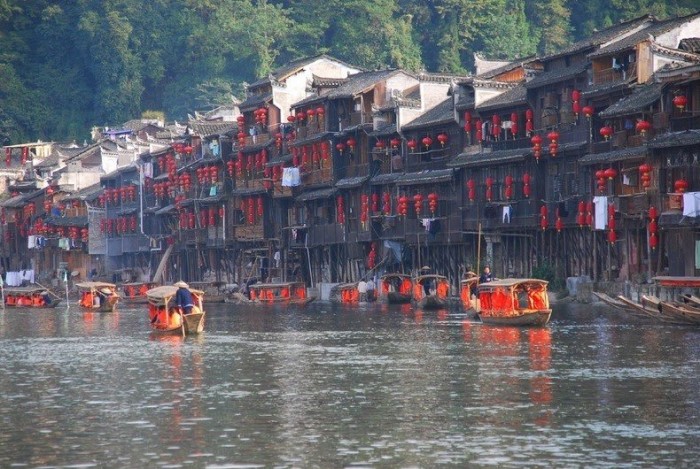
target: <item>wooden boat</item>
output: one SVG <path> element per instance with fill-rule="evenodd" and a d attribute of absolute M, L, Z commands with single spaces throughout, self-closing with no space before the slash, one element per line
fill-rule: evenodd
<path fill-rule="evenodd" d="M 552 316 L 547 291 L 548 282 L 540 279 L 514 278 L 493 281 L 479 284 L 479 290 L 480 310 L 478 314 L 482 322 L 486 324 L 518 326 L 541 326 L 546 324 Z"/>
<path fill-rule="evenodd" d="M 14 287 L 4 288 L 5 308 L 54 308 L 62 301 L 51 294 L 48 289 L 36 286 L 29 286 L 27 287 Z"/>
<path fill-rule="evenodd" d="M 147 291 L 158 286 L 155 282 L 132 282 L 130 283 L 125 283 L 121 284 L 121 289 L 123 293 L 122 300 L 125 302 L 133 304 L 144 304 L 148 302 L 148 299 L 146 295 Z"/>
<path fill-rule="evenodd" d="M 637 314 L 656 319 L 657 321 L 677 324 L 680 322 L 662 313 L 660 305 L 661 301 L 656 297 L 647 295 L 642 297 L 642 303 L 638 303 L 622 295 L 617 295 L 619 300 L 628 306 L 636 310 Z"/>
<path fill-rule="evenodd" d="M 380 277 L 379 286 L 379 299 L 390 304 L 399 304 L 410 303 L 412 298 L 412 281 L 409 275 L 397 273 L 389 273 Z"/>
<path fill-rule="evenodd" d="M 476 287 L 479 279 L 477 275 L 469 278 L 461 280 L 460 283 L 460 301 L 464 309 L 468 311 L 469 310 L 476 309 L 476 301 L 471 298 L 472 294 L 476 291 Z"/>
<path fill-rule="evenodd" d="M 450 288 L 449 281 L 445 276 L 434 274 L 426 274 L 414 278 L 413 283 L 413 300 L 418 308 L 425 309 L 443 309 L 448 307 L 449 292 Z"/>
<path fill-rule="evenodd" d="M 696 325 L 700 325 L 700 310 L 694 310 L 685 306 L 681 303 L 662 301 L 660 303 L 661 313 L 670 317 L 676 320 L 680 323 L 683 323 Z"/>
<path fill-rule="evenodd" d="M 217 281 L 193 281 L 189 283 L 190 287 L 199 290 L 204 291 L 207 297 L 207 303 L 224 303 L 226 299 L 226 295 L 222 292 L 222 288 L 225 286 L 225 282 Z"/>
<path fill-rule="evenodd" d="M 83 308 L 90 310 L 101 312 L 114 312 L 120 298 L 116 291 L 116 285 L 112 283 L 89 281 L 75 284 L 80 293 L 79 305 Z M 107 289 L 111 293 L 106 293 Z M 105 293 L 101 293 L 103 290 Z"/>
<path fill-rule="evenodd" d="M 249 286 L 250 300 L 256 303 L 265 304 L 279 303 L 298 304 L 306 304 L 316 299 L 307 295 L 306 285 L 302 282 L 283 282 L 281 283 L 267 283 L 253 284 Z"/>
<path fill-rule="evenodd" d="M 329 298 L 330 302 L 345 304 L 356 304 L 360 302 L 360 295 L 358 287 L 358 281 L 353 283 L 345 283 L 333 286 L 330 293 Z"/>
<path fill-rule="evenodd" d="M 195 334 L 203 332 L 206 313 L 203 306 L 204 291 L 189 288 L 195 302 L 195 306 L 190 314 L 181 314 L 179 309 L 175 304 L 175 296 L 179 287 L 171 286 L 161 286 L 148 290 L 147 295 L 149 307 L 149 319 L 153 331 L 160 333 L 176 333 L 184 335 Z"/>
<path fill-rule="evenodd" d="M 700 308 L 700 297 L 690 294 L 684 294 L 680 295 L 681 302 L 682 301 L 687 305 L 694 308 Z"/>
<path fill-rule="evenodd" d="M 604 293 L 600 292 L 592 292 L 594 296 L 607 305 L 612 307 L 619 311 L 625 312 L 630 314 L 639 315 L 639 312 L 637 308 L 622 301 L 620 299 L 614 298 Z"/>

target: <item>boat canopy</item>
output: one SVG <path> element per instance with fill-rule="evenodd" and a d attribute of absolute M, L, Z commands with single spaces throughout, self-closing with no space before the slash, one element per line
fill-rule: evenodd
<path fill-rule="evenodd" d="M 88 290 L 104 288 L 110 288 L 115 289 L 116 285 L 111 283 L 103 282 L 99 282 L 90 281 L 86 282 L 75 283 L 77 288 L 81 289 Z"/>

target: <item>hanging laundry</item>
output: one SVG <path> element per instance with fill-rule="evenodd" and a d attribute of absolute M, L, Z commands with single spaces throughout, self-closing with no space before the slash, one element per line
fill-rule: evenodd
<path fill-rule="evenodd" d="M 603 230 L 607 227 L 608 207 L 608 198 L 605 196 L 594 196 L 593 199 L 593 204 L 595 205 L 594 216 L 594 229 L 599 230 Z"/>
<path fill-rule="evenodd" d="M 511 221 L 511 215 L 512 207 L 508 205 L 502 207 L 502 222 L 505 223 L 510 223 Z"/>

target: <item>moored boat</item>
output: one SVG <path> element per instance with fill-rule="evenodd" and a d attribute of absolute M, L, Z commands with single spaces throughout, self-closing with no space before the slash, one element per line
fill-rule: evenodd
<path fill-rule="evenodd" d="M 541 326 L 546 324 L 552 316 L 547 291 L 548 282 L 541 279 L 519 278 L 490 281 L 479 285 L 480 310 L 478 314 L 482 322 L 486 324 L 520 326 Z"/>
<path fill-rule="evenodd" d="M 399 304 L 410 303 L 412 298 L 412 281 L 410 276 L 406 274 L 394 273 L 390 273 L 382 276 L 379 281 L 379 299 L 390 304 Z"/>
<path fill-rule="evenodd" d="M 472 299 L 472 296 L 476 290 L 476 287 L 478 283 L 478 276 L 474 275 L 474 276 L 464 279 L 460 281 L 460 301 L 463 307 L 466 311 L 478 309 L 476 305 L 477 301 L 476 299 Z"/>
<path fill-rule="evenodd" d="M 356 304 L 360 302 L 360 292 L 358 287 L 359 285 L 357 281 L 353 283 L 344 283 L 333 286 L 330 293 L 329 298 L 330 302 L 345 304 Z"/>
<path fill-rule="evenodd" d="M 427 310 L 430 309 L 443 309 L 448 307 L 449 292 L 450 288 L 449 281 L 445 276 L 434 274 L 427 274 L 413 278 L 413 300 L 418 308 Z"/>
<path fill-rule="evenodd" d="M 148 299 L 150 324 L 153 331 L 160 333 L 176 333 L 184 335 L 195 334 L 203 332 L 204 328 L 204 322 L 206 314 L 203 307 L 204 295 L 203 291 L 186 287 L 192 295 L 195 304 L 190 314 L 183 314 L 175 302 L 178 286 L 160 286 L 147 291 L 146 295 Z"/>
<path fill-rule="evenodd" d="M 120 286 L 123 293 L 122 300 L 128 303 L 135 304 L 145 304 L 148 300 L 146 295 L 147 291 L 154 288 L 159 285 L 153 282 L 133 282 L 129 283 L 125 283 Z"/>
<path fill-rule="evenodd" d="M 302 304 L 306 304 L 314 300 L 316 297 L 309 297 L 307 293 L 306 286 L 303 282 L 284 282 L 280 283 L 267 283 L 253 284 L 249 286 L 250 300 L 256 303 L 270 304 L 275 303 Z"/>
<path fill-rule="evenodd" d="M 48 289 L 36 286 L 30 286 L 26 287 L 14 287 L 4 288 L 4 295 L 5 307 L 10 308 L 53 308 L 57 306 L 61 300 L 50 293 Z"/>
<path fill-rule="evenodd" d="M 120 298 L 116 291 L 116 285 L 111 283 L 103 282 L 89 281 L 76 284 L 80 295 L 79 305 L 83 308 L 90 310 L 101 312 L 114 312 Z"/>
<path fill-rule="evenodd" d="M 595 292 L 595 291 L 591 293 L 601 301 L 607 305 L 610 306 L 619 311 L 631 314 L 638 315 L 640 314 L 639 310 L 635 307 L 618 299 L 601 292 Z"/>
<path fill-rule="evenodd" d="M 681 303 L 665 301 L 661 301 L 660 304 L 661 313 L 675 319 L 680 323 L 692 324 L 695 325 L 700 325 L 700 310 L 685 306 Z"/>

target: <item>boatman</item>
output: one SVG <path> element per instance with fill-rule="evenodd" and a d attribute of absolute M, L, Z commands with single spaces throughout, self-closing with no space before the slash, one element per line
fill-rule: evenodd
<path fill-rule="evenodd" d="M 486 265 L 483 270 L 483 272 L 481 276 L 480 275 L 479 283 L 485 283 L 493 281 L 495 279 L 492 274 L 488 265 Z"/>
<path fill-rule="evenodd" d="M 179 281 L 173 285 L 179 288 L 176 293 L 175 302 L 176 304 L 184 314 L 191 314 L 194 304 L 193 296 L 189 290 L 188 284 L 183 281 Z"/>

